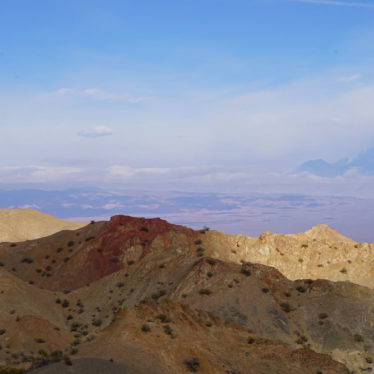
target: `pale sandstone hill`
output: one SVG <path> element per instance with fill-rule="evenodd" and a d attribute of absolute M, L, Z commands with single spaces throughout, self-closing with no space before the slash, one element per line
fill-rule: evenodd
<path fill-rule="evenodd" d="M 86 223 L 80 223 L 62 220 L 41 212 L 31 209 L 0 209 L 0 242 L 17 242 L 35 239 L 53 234 L 62 230 L 75 230 L 88 224 Z"/>
<path fill-rule="evenodd" d="M 261 234 L 259 238 L 249 237 L 242 235 L 233 235 L 221 233 L 213 230 L 206 232 L 204 242 L 205 254 L 227 261 L 239 263 L 245 261 L 262 264 L 275 267 L 287 277 L 293 280 L 304 278 L 319 279 L 328 279 L 334 281 L 350 281 L 367 287 L 374 288 L 374 245 L 370 243 L 358 243 L 342 235 L 325 225 L 318 225 L 305 233 L 293 234 L 278 234 L 267 232 Z"/>

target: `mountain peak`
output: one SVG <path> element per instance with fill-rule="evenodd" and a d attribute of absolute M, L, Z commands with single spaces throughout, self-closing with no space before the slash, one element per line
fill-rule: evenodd
<path fill-rule="evenodd" d="M 328 225 L 324 224 L 319 224 L 315 226 L 314 226 L 304 233 L 312 239 L 325 240 L 327 240 L 337 242 L 347 242 L 351 243 L 355 242 L 351 239 L 341 234 L 337 231 L 329 227 Z"/>

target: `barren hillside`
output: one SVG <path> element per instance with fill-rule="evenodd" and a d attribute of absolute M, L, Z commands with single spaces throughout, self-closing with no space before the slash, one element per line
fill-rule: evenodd
<path fill-rule="evenodd" d="M 35 239 L 50 235 L 62 230 L 74 230 L 86 225 L 88 223 L 80 223 L 62 220 L 41 212 L 31 209 L 0 209 L 0 242 L 17 242 Z"/>
<path fill-rule="evenodd" d="M 263 373 L 347 373 L 374 370 L 374 292 L 370 277 L 361 273 L 370 272 L 373 259 L 372 244 L 357 244 L 324 226 L 313 228 L 304 234 L 286 235 L 265 233 L 258 239 L 206 230 L 196 231 L 161 220 L 116 216 L 108 222 L 93 223 L 74 231 L 63 231 L 45 238 L 14 244 L 0 243 L 0 364 L 11 366 L 38 366 L 58 361 L 84 359 L 79 365 L 90 365 L 90 359 L 114 360 L 126 374 L 125 368 L 141 373 L 184 373 L 193 372 L 230 374 Z M 322 260 L 335 266 L 316 267 L 320 273 L 315 273 L 314 263 Z M 338 269 L 344 262 L 347 271 L 343 273 Z M 35 372 L 48 373 L 48 367 Z"/>

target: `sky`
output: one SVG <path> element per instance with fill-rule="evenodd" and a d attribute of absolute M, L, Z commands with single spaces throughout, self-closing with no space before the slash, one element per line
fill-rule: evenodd
<path fill-rule="evenodd" d="M 0 188 L 13 189 L 32 187 L 46 189 L 96 187 L 113 190 L 140 189 L 225 193 L 261 192 L 351 196 L 361 198 L 374 198 L 374 170 L 367 167 L 374 160 L 365 158 L 365 165 L 350 162 L 374 147 L 374 0 L 104 0 L 2 0 L 0 16 Z M 299 168 L 306 162 L 318 159 L 332 165 L 346 159 L 344 171 L 325 176 L 312 168 Z"/>

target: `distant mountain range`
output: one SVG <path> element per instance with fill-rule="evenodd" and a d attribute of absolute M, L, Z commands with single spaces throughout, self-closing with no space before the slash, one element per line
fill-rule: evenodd
<path fill-rule="evenodd" d="M 348 171 L 348 170 L 355 169 L 362 174 L 374 174 L 374 148 L 373 148 L 361 153 L 353 159 L 343 159 L 338 161 L 334 163 L 330 163 L 322 159 L 310 160 L 302 164 L 299 168 L 300 171 L 305 171 L 310 173 L 316 175 L 324 177 L 336 177 L 342 175 Z"/>

